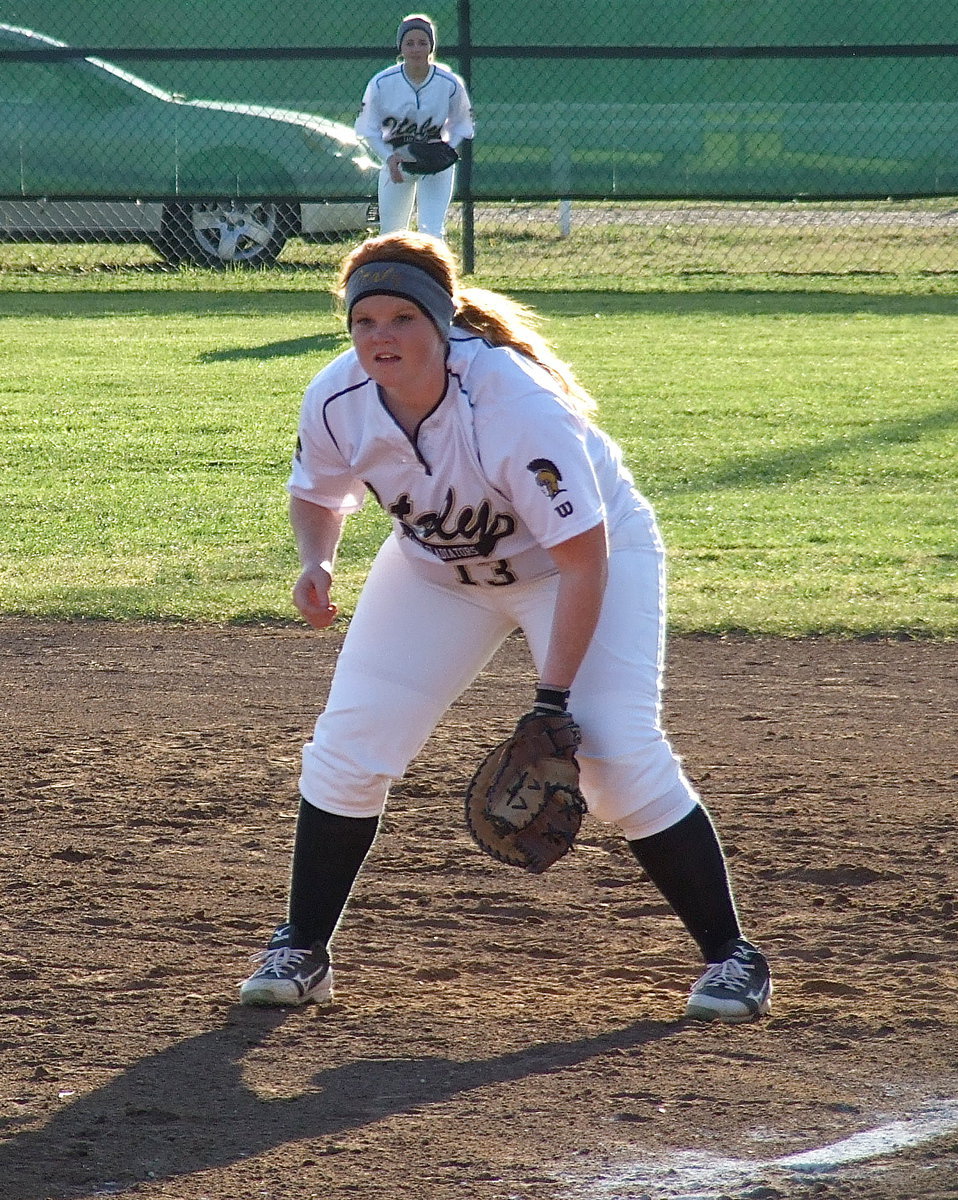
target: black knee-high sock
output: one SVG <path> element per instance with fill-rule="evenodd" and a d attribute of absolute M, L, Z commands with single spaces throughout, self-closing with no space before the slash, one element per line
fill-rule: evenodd
<path fill-rule="evenodd" d="M 732 895 L 724 856 L 717 834 L 705 809 L 698 805 L 690 814 L 666 830 L 646 838 L 628 841 L 630 849 L 650 879 L 668 902 L 697 944 L 707 962 L 720 961 L 722 947 L 730 940 L 742 935 Z"/>
<path fill-rule="evenodd" d="M 302 798 L 298 815 L 292 861 L 288 917 L 308 946 L 318 941 L 327 944 L 345 907 L 349 894 L 378 829 L 379 817 L 349 818 L 318 809 Z"/>

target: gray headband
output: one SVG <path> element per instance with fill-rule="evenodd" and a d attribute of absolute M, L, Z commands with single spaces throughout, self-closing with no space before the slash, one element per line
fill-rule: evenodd
<path fill-rule="evenodd" d="M 435 27 L 431 21 L 424 17 L 414 15 L 403 20 L 398 27 L 396 40 L 397 50 L 401 50 L 402 39 L 409 31 L 414 29 L 424 31 L 429 38 L 432 52 L 436 47 L 436 34 Z"/>
<path fill-rule="evenodd" d="M 389 295 L 408 299 L 413 302 L 432 319 L 442 336 L 447 339 L 456 308 L 452 297 L 429 273 L 413 265 L 401 262 L 381 261 L 364 264 L 353 271 L 346 283 L 344 297 L 347 313 L 347 322 L 351 323 L 352 309 L 359 300 L 371 295 Z"/>

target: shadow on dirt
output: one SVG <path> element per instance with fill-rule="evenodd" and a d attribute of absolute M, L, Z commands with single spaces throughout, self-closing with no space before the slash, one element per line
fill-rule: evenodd
<path fill-rule="evenodd" d="M 52 1200 L 95 1189 L 108 1192 L 144 1180 L 171 1179 L 234 1163 L 287 1143 L 352 1133 L 382 1118 L 447 1101 L 471 1090 L 561 1070 L 609 1053 L 632 1050 L 680 1033 L 682 1023 L 642 1022 L 593 1038 L 545 1043 L 497 1057 L 462 1062 L 440 1057 L 365 1059 L 304 1076 L 302 1095 L 266 1100 L 254 1092 L 243 1077 L 243 1058 L 286 1019 L 312 1019 L 312 1014 L 235 1008 L 229 1012 L 226 1026 L 172 1046 L 138 1062 L 105 1086 L 58 1111 L 43 1128 L 16 1134 L 7 1127 L 7 1141 L 0 1150 L 0 1178 L 4 1200 Z"/>

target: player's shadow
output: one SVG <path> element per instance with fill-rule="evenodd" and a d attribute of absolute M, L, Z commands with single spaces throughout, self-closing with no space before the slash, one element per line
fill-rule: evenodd
<path fill-rule="evenodd" d="M 442 1057 L 360 1060 L 310 1073 L 311 1064 L 322 1061 L 322 1021 L 309 1014 L 235 1009 L 226 1026 L 169 1047 L 139 1061 L 103 1087 L 59 1109 L 42 1128 L 15 1133 L 7 1122 L 5 1143 L 0 1148 L 0 1194 L 4 1200 L 58 1200 L 83 1190 L 128 1187 L 140 1181 L 171 1179 L 221 1167 L 297 1140 L 331 1138 L 358 1130 L 385 1117 L 442 1102 L 472 1090 L 565 1069 L 611 1052 L 636 1049 L 680 1032 L 682 1023 L 641 1022 L 596 1037 L 543 1043 L 500 1056 L 464 1062 Z M 292 1097 L 263 1098 L 244 1079 L 243 1058 L 285 1019 L 302 1020 L 302 1093 Z"/>
<path fill-rule="evenodd" d="M 346 334 L 315 334 L 302 337 L 283 340 L 250 347 L 236 347 L 202 353 L 198 356 L 199 362 L 208 363 L 253 360 L 264 360 L 280 357 L 293 357 L 343 349 L 347 343 Z"/>

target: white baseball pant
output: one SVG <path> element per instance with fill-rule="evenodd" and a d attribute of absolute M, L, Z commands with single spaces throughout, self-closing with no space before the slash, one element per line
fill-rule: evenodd
<path fill-rule="evenodd" d="M 440 584 L 424 579 L 391 535 L 377 554 L 343 643 L 325 709 L 316 722 L 313 738 L 304 748 L 300 789 L 305 799 L 317 807 L 343 816 L 368 817 L 382 812 L 391 782 L 402 775 L 451 704 L 471 683 L 510 633 L 521 627 L 537 667 L 542 664 L 549 639 L 558 580 L 556 574 L 500 587 Z M 671 826 L 695 808 L 698 798 L 660 726 L 664 631 L 664 553 L 656 531 L 639 512 L 612 539 L 607 591 L 596 632 L 571 689 L 569 709 L 581 730 L 581 783 L 591 814 L 619 825 L 628 839 L 651 836 Z"/>
<path fill-rule="evenodd" d="M 445 233 L 445 222 L 455 183 L 455 166 L 433 175 L 407 176 L 403 183 L 392 182 L 387 165 L 380 170 L 378 192 L 380 234 L 409 230 L 414 203 L 416 207 L 418 231 L 442 239 Z"/>

